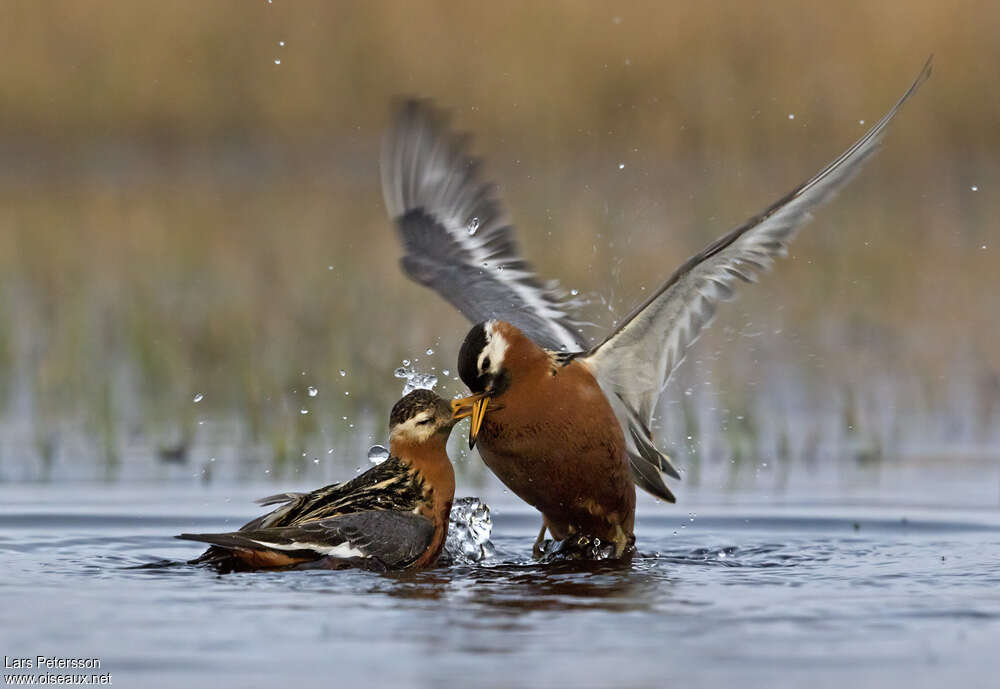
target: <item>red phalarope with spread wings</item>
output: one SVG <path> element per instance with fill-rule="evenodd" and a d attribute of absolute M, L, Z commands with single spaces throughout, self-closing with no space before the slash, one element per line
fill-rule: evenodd
<path fill-rule="evenodd" d="M 663 477 L 681 478 L 670 459 L 656 448 L 650 428 L 656 403 L 683 355 L 711 320 L 719 303 L 731 299 L 738 282 L 751 282 L 787 251 L 787 245 L 811 212 L 843 186 L 875 152 L 890 122 L 904 103 L 931 74 L 929 59 L 915 81 L 883 118 L 835 160 L 773 204 L 687 260 L 596 346 L 588 346 L 577 330 L 566 303 L 554 289 L 544 287 L 517 251 L 513 232 L 490 185 L 479 180 L 479 162 L 468 155 L 466 138 L 450 132 L 445 117 L 426 102 L 410 101 L 401 105 L 385 141 L 382 163 L 383 190 L 388 211 L 397 224 L 406 253 L 400 262 L 407 276 L 437 292 L 476 324 L 467 335 L 459 356 L 459 374 L 473 395 L 452 402 L 456 418 L 471 416 L 470 445 L 478 444 L 483 461 L 509 488 L 544 515 L 535 551 L 548 529 L 557 541 L 575 537 L 613 544 L 616 557 L 632 550 L 636 485 L 664 501 L 676 500 Z"/>

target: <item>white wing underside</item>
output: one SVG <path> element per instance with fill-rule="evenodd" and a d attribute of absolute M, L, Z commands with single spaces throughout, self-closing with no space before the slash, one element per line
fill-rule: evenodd
<path fill-rule="evenodd" d="M 834 195 L 878 148 L 882 135 L 904 102 L 930 76 L 931 64 L 929 59 L 919 76 L 893 108 L 860 139 L 816 175 L 795 189 L 765 211 L 716 241 L 686 262 L 643 303 L 633 310 L 612 334 L 583 358 L 615 406 L 624 427 L 639 420 L 648 428 L 660 395 L 687 350 L 713 318 L 718 304 L 733 297 L 737 281 L 751 282 L 770 267 L 775 259 L 786 254 L 788 244 L 796 232 L 810 217 L 811 211 Z"/>

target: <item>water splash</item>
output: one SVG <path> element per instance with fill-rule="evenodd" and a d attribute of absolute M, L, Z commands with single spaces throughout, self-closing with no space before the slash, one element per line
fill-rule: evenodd
<path fill-rule="evenodd" d="M 540 551 L 536 561 L 542 563 L 547 563 L 571 561 L 602 561 L 615 559 L 615 545 L 610 542 L 604 542 L 600 538 L 581 535 L 575 535 L 561 541 L 545 540 L 541 543 Z M 634 554 L 634 545 L 628 549 Z"/>
<path fill-rule="evenodd" d="M 390 455 L 390 451 L 386 448 L 380 445 L 374 445 L 369 448 L 367 455 L 369 462 L 375 465 L 380 464 L 388 459 Z"/>
<path fill-rule="evenodd" d="M 449 520 L 449 529 L 443 557 L 447 561 L 453 564 L 462 563 L 478 562 L 495 555 L 495 548 L 490 540 L 492 529 L 491 511 L 488 505 L 476 497 L 463 497 L 454 501 Z"/>
<path fill-rule="evenodd" d="M 433 390 L 438 383 L 438 379 L 436 375 L 429 373 L 421 373 L 416 371 L 407 365 L 397 368 L 394 372 L 394 376 L 405 380 L 404 387 L 402 393 L 404 396 L 417 389 L 424 389 Z"/>
<path fill-rule="evenodd" d="M 475 235 L 478 230 L 480 226 L 480 220 L 478 216 L 475 216 L 470 219 L 467 226 L 468 234 L 471 235 Z"/>

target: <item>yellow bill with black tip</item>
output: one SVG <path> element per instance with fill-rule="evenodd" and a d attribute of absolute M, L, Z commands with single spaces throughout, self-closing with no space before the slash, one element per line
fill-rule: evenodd
<path fill-rule="evenodd" d="M 471 416 L 471 421 L 469 437 L 470 450 L 475 447 L 476 439 L 481 428 L 490 399 L 486 393 L 480 393 L 464 398 L 452 400 L 451 404 L 453 419 L 459 420 Z"/>

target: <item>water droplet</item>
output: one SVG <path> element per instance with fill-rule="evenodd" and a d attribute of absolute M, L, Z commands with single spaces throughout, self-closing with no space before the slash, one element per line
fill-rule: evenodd
<path fill-rule="evenodd" d="M 443 369 L 442 371 L 443 375 L 447 376 L 450 375 L 450 370 L 448 369 Z"/>
<path fill-rule="evenodd" d="M 309 413 L 310 412 L 306 409 L 300 409 L 300 414 L 303 415 L 308 415 Z"/>
<path fill-rule="evenodd" d="M 332 455 L 334 451 L 333 447 L 332 449 L 331 447 L 327 452 L 328 455 Z"/>
<path fill-rule="evenodd" d="M 347 374 L 346 370 L 342 369 L 339 370 L 339 374 L 341 377 L 345 377 Z"/>
<path fill-rule="evenodd" d="M 790 120 L 794 120 L 795 118 L 795 114 L 793 113 L 789 113 L 788 115 L 788 119 Z"/>
<path fill-rule="evenodd" d="M 390 454 L 388 449 L 380 445 L 373 445 L 368 451 L 367 458 L 373 464 L 380 464 L 389 458 Z"/>
<path fill-rule="evenodd" d="M 618 168 L 619 170 L 623 170 L 625 167 L 625 163 L 623 162 L 621 163 L 619 163 Z"/>
<path fill-rule="evenodd" d="M 413 389 L 427 389 L 432 390 L 438 384 L 438 377 L 432 374 L 418 374 L 410 379 L 410 384 Z"/>
<path fill-rule="evenodd" d="M 480 220 L 478 216 L 473 216 L 469 221 L 467 225 L 468 235 L 475 235 L 478 230 L 480 226 Z"/>
<path fill-rule="evenodd" d="M 318 458 L 314 458 L 313 461 L 314 464 L 319 464 L 320 460 Z"/>
<path fill-rule="evenodd" d="M 216 460 L 216 458 L 215 457 L 211 457 L 209 461 L 214 463 Z"/>
<path fill-rule="evenodd" d="M 332 271 L 334 269 L 333 265 L 329 265 L 328 268 L 329 271 Z"/>
<path fill-rule="evenodd" d="M 432 348 L 428 348 L 425 352 L 426 355 L 430 356 L 434 354 L 434 350 Z"/>
<path fill-rule="evenodd" d="M 402 362 L 403 366 L 409 366 L 411 363 L 409 359 L 403 359 Z"/>
<path fill-rule="evenodd" d="M 866 120 L 862 119 L 858 121 L 860 125 L 864 125 Z"/>
<path fill-rule="evenodd" d="M 418 389 L 433 389 L 438 382 L 438 378 L 434 374 L 428 373 L 420 373 L 407 366 L 397 368 L 393 373 L 396 378 L 406 379 L 402 393 L 404 395 Z"/>
<path fill-rule="evenodd" d="M 198 393 L 194 396 L 193 401 L 194 403 L 198 403 L 203 400 L 204 396 L 202 393 Z"/>
<path fill-rule="evenodd" d="M 576 296 L 579 295 L 579 290 L 577 289 L 572 289 L 571 288 L 570 293 L 572 296 Z"/>
<path fill-rule="evenodd" d="M 309 397 L 316 397 L 318 393 L 318 389 L 312 386 L 308 387 L 308 393 Z"/>
<path fill-rule="evenodd" d="M 978 186 L 977 185 L 973 185 L 970 187 L 971 191 L 975 192 L 979 190 Z"/>
<path fill-rule="evenodd" d="M 281 64 L 281 60 L 279 59 L 274 59 L 274 63 L 275 65 L 279 65 Z"/>
<path fill-rule="evenodd" d="M 283 41 L 279 41 L 279 45 L 280 47 L 284 47 L 285 45 L 285 41 L 281 40 Z"/>

